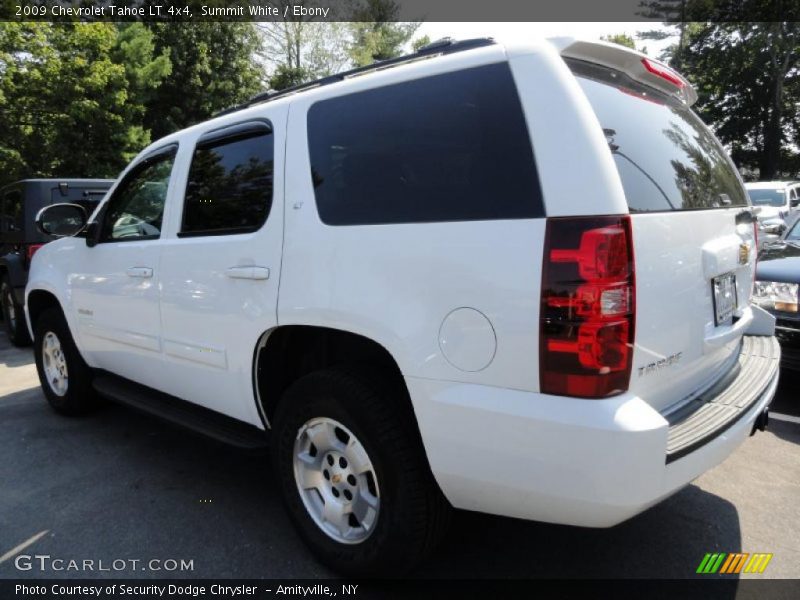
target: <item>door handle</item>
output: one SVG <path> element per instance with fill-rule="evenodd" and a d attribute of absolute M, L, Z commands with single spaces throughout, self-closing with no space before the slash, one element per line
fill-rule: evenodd
<path fill-rule="evenodd" d="M 269 268 L 257 266 L 235 266 L 227 269 L 226 272 L 227 277 L 235 279 L 265 280 L 269 278 L 270 272 Z"/>
<path fill-rule="evenodd" d="M 126 270 L 128 276 L 132 277 L 145 278 L 151 278 L 153 275 L 153 269 L 148 267 L 131 267 Z"/>

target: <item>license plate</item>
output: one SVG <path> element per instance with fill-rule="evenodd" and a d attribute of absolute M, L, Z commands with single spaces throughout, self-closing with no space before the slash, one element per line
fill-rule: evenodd
<path fill-rule="evenodd" d="M 716 326 L 725 325 L 731 325 L 734 312 L 737 306 L 736 283 L 735 276 L 732 272 L 719 276 L 712 279 L 712 284 L 714 296 L 715 320 Z"/>

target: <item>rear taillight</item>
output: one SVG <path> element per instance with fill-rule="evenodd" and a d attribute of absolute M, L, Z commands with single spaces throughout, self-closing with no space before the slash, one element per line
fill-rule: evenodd
<path fill-rule="evenodd" d="M 646 70 L 656 76 L 671 83 L 680 89 L 686 86 L 686 82 L 674 71 L 663 64 L 648 58 L 642 58 L 641 61 Z"/>
<path fill-rule="evenodd" d="M 26 263 L 29 267 L 32 259 L 35 254 L 44 244 L 31 244 L 26 247 Z"/>
<path fill-rule="evenodd" d="M 543 267 L 540 324 L 540 387 L 542 392 L 557 395 L 592 398 L 601 398 L 620 393 L 628 389 L 631 371 L 634 338 L 635 306 L 634 263 L 630 216 L 608 216 L 603 217 L 553 218 L 548 220 Z"/>

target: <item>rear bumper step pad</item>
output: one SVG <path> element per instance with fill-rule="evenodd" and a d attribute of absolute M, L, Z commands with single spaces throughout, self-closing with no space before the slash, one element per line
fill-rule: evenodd
<path fill-rule="evenodd" d="M 719 381 L 708 390 L 667 417 L 669 424 L 666 462 L 670 463 L 682 457 L 708 442 L 732 425 L 760 400 L 778 375 L 781 353 L 779 343 L 775 337 L 757 336 L 744 336 L 737 364 Z"/>

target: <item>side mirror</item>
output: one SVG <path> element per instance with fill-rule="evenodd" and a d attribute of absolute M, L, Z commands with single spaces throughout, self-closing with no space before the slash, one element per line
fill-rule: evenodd
<path fill-rule="evenodd" d="M 764 223 L 763 229 L 764 233 L 768 234 L 779 235 L 783 233 L 786 229 L 785 223 L 775 222 Z"/>
<path fill-rule="evenodd" d="M 40 210 L 36 216 L 35 222 L 39 231 L 47 235 L 58 237 L 66 237 L 73 236 L 81 232 L 85 228 L 88 218 L 86 211 L 82 206 L 75 204 L 63 203 L 48 206 Z"/>

